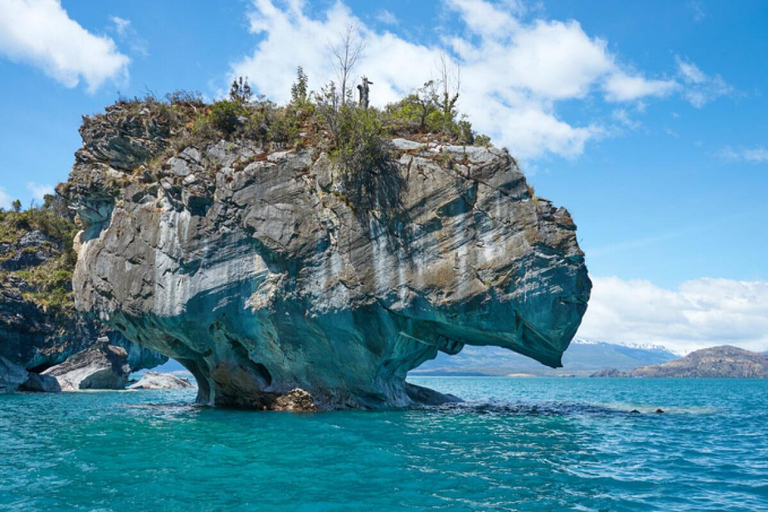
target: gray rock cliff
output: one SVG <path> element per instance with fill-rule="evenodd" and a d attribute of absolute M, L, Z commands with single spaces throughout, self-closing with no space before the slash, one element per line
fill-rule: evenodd
<path fill-rule="evenodd" d="M 121 347 L 111 345 L 107 342 L 102 342 L 69 358 L 63 363 L 50 368 L 42 373 L 42 377 L 55 377 L 60 386 L 61 390 L 68 391 L 106 389 L 117 390 L 124 389 L 131 371 L 128 361 L 126 350 Z"/>
<path fill-rule="evenodd" d="M 369 176 L 364 201 L 345 189 L 331 158 L 321 145 L 301 145 L 280 151 L 249 140 L 184 143 L 174 138 L 172 126 L 150 116 L 121 114 L 119 104 L 103 115 L 84 118 L 83 142 L 68 182 L 57 189 L 76 207 L 84 230 L 77 237 L 78 260 L 73 282 L 77 308 L 96 316 L 134 341 L 179 361 L 197 378 L 200 403 L 238 407 L 269 408 L 295 389 L 307 391 L 319 409 L 408 406 L 424 393 L 409 393 L 405 381 L 408 371 L 442 352 L 455 355 L 465 345 L 498 345 L 557 367 L 584 314 L 591 286 L 570 213 L 534 196 L 512 156 L 500 149 L 397 139 L 390 142 L 396 173 Z"/>

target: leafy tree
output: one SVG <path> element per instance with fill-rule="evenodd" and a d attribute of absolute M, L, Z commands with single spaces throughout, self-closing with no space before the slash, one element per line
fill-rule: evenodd
<path fill-rule="evenodd" d="M 22 205 L 21 201 L 17 199 L 12 202 L 12 208 L 14 212 L 19 213 L 21 209 Z"/>

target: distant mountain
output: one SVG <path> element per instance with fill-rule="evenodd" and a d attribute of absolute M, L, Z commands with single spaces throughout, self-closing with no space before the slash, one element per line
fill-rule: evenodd
<path fill-rule="evenodd" d="M 665 363 L 679 357 L 663 347 L 655 345 L 629 346 L 576 338 L 563 356 L 563 368 L 553 369 L 546 367 L 531 359 L 502 348 L 466 346 L 459 354 L 452 356 L 440 353 L 436 359 L 427 362 L 410 373 L 414 375 L 488 375 L 499 376 L 515 374 L 543 376 L 578 375 L 588 376 L 596 371 L 605 369 L 629 370 L 642 366 Z"/>
<path fill-rule="evenodd" d="M 731 346 L 719 346 L 695 351 L 686 356 L 667 363 L 637 368 L 631 371 L 629 375 L 633 377 L 662 377 L 685 378 L 768 378 L 768 356 L 758 353 Z"/>

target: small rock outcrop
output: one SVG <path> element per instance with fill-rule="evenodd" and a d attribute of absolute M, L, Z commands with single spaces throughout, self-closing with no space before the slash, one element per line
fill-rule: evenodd
<path fill-rule="evenodd" d="M 62 390 L 68 391 L 104 389 L 111 390 L 124 389 L 131 373 L 126 350 L 120 347 L 103 342 L 69 358 L 63 363 L 48 369 L 42 375 L 56 378 Z"/>
<path fill-rule="evenodd" d="M 168 373 L 146 372 L 139 381 L 128 386 L 127 389 L 132 390 L 162 390 L 181 389 L 192 388 L 195 386 L 188 379 L 179 377 Z"/>
<path fill-rule="evenodd" d="M 668 363 L 637 368 L 631 371 L 630 377 L 682 378 L 768 378 L 768 356 L 728 345 L 698 350 L 693 352 L 686 356 Z"/>
<path fill-rule="evenodd" d="M 318 409 L 309 393 L 300 389 L 294 389 L 284 395 L 278 397 L 271 406 L 271 409 L 275 411 L 298 412 L 316 412 Z"/>
<path fill-rule="evenodd" d="M 56 189 L 76 207 L 83 229 L 76 237 L 78 260 L 73 282 L 77 307 L 108 323 L 129 339 L 179 361 L 196 377 L 200 403 L 233 407 L 274 408 L 297 388 L 309 393 L 318 409 L 401 407 L 422 399 L 405 384 L 407 372 L 442 352 L 455 355 L 466 345 L 498 345 L 557 368 L 584 315 L 591 285 L 571 214 L 534 195 L 514 160 L 506 151 L 490 147 L 452 145 L 433 140 L 394 139 L 387 142 L 388 166 L 356 176 L 341 175 L 327 146 L 308 137 L 291 147 L 277 147 L 252 139 L 183 139 L 175 134 L 184 127 L 165 114 L 154 116 L 148 108 L 117 103 L 103 115 L 83 118 L 82 143 L 68 182 Z"/>

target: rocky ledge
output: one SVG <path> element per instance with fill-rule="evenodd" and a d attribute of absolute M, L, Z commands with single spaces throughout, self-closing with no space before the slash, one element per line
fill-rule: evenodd
<path fill-rule="evenodd" d="M 168 373 L 146 372 L 137 383 L 129 385 L 127 389 L 132 390 L 159 390 L 182 389 L 193 388 L 194 386 L 188 379 L 179 377 Z"/>
<path fill-rule="evenodd" d="M 491 147 L 451 145 L 428 139 L 394 139 L 387 143 L 392 164 L 385 171 L 342 179 L 326 146 L 308 141 L 286 148 L 250 140 L 185 141 L 175 136 L 174 126 L 145 112 L 127 112 L 118 104 L 103 115 L 87 117 L 81 130 L 83 142 L 68 182 L 57 189 L 76 207 L 83 229 L 76 238 L 78 260 L 73 282 L 77 307 L 98 317 L 133 341 L 179 361 L 197 378 L 199 403 L 259 409 L 283 407 L 281 398 L 302 389 L 319 409 L 399 407 L 411 405 L 426 393 L 410 391 L 405 381 L 408 371 L 441 352 L 456 354 L 465 344 L 501 346 L 556 368 L 584 314 L 591 286 L 570 213 L 533 194 L 515 160 L 505 151 Z"/>
<path fill-rule="evenodd" d="M 63 363 L 50 368 L 43 372 L 42 376 L 56 377 L 62 391 L 105 389 L 119 390 L 124 389 L 131 371 L 126 350 L 121 347 L 111 345 L 105 340 L 98 344 L 69 358 Z"/>

